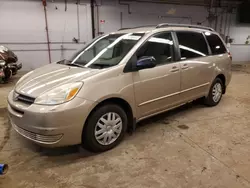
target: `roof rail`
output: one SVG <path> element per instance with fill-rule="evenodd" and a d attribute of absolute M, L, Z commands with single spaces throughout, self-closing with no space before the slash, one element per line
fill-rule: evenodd
<path fill-rule="evenodd" d="M 172 27 L 183 27 L 192 28 L 203 29 L 213 31 L 215 30 L 212 28 L 198 25 L 194 25 L 182 24 L 177 24 L 167 23 L 164 23 L 157 25 L 156 28 Z"/>
<path fill-rule="evenodd" d="M 120 28 L 118 31 L 130 29 L 132 28 Z"/>
<path fill-rule="evenodd" d="M 142 28 L 152 27 L 156 27 L 156 25 L 145 25 L 141 26 L 133 27 L 133 29 Z"/>
<path fill-rule="evenodd" d="M 143 25 L 145 26 L 140 26 L 128 28 L 120 28 L 118 31 L 122 30 L 131 29 L 146 28 L 149 27 L 156 27 L 156 25 Z"/>

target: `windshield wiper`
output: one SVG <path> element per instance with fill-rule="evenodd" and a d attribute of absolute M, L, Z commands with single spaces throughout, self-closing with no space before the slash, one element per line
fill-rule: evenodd
<path fill-rule="evenodd" d="M 72 63 L 74 64 L 70 63 L 66 63 L 65 65 L 78 67 L 85 68 L 83 65 Z"/>
<path fill-rule="evenodd" d="M 115 65 L 109 64 L 96 63 L 92 63 L 94 64 L 91 64 L 91 66 L 98 66 L 102 68 L 114 66 Z"/>

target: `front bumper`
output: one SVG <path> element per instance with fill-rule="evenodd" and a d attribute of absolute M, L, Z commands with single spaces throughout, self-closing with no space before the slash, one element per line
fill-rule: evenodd
<path fill-rule="evenodd" d="M 80 98 L 75 97 L 73 100 L 66 103 L 54 106 L 50 106 L 33 104 L 28 104 L 18 101 L 13 101 L 13 91 L 11 91 L 8 97 L 8 106 L 9 118 L 12 126 L 19 134 L 28 139 L 40 145 L 47 147 L 56 147 L 79 144 L 82 140 L 82 130 L 89 113 L 95 104 L 94 102 Z"/>
<path fill-rule="evenodd" d="M 16 62 L 14 63 L 10 63 L 8 64 L 11 69 L 15 69 L 20 70 L 22 67 L 22 63 L 17 62 L 19 63 Z"/>
<path fill-rule="evenodd" d="M 17 68 L 19 71 L 22 67 L 22 63 L 17 63 Z"/>

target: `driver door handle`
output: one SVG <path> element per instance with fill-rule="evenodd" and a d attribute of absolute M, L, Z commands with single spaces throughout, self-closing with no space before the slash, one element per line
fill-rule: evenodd
<path fill-rule="evenodd" d="M 180 69 L 176 66 L 173 66 L 171 70 L 169 71 L 172 72 L 178 72 L 179 70 Z"/>

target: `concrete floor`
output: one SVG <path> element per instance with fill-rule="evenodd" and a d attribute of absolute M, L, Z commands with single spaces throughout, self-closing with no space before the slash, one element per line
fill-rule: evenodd
<path fill-rule="evenodd" d="M 55 149 L 47 149 L 41 148 L 25 140 L 14 132 L 8 123 L 6 112 L 6 96 L 13 87 L 13 83 L 0 86 L 0 163 L 8 163 L 10 168 L 6 176 L 0 176 L 0 188 L 16 187 L 35 188 L 79 187 L 83 188 L 108 187 L 112 188 L 121 187 L 137 188 L 141 187 L 192 188 L 233 188 L 250 187 L 250 93 L 250 75 L 248 69 L 244 68 L 233 72 L 232 82 L 218 107 L 208 108 L 198 104 L 189 104 L 172 111 L 150 119 L 140 123 L 135 133 L 131 136 L 127 135 L 122 143 L 113 150 L 99 154 L 94 154 L 86 151 L 77 146 Z"/>

